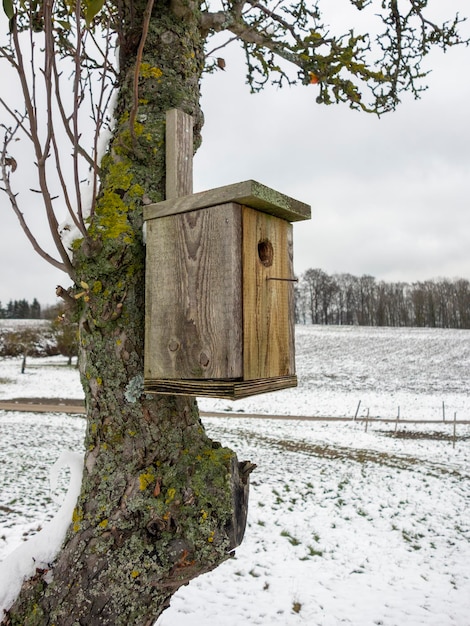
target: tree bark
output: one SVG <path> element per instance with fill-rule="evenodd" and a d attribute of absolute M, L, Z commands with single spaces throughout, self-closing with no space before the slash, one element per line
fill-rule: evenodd
<path fill-rule="evenodd" d="M 142 235 L 142 206 L 165 198 L 164 113 L 170 108 L 180 108 L 194 116 L 197 146 L 203 117 L 199 108 L 199 83 L 203 65 L 203 42 L 198 25 L 198 9 L 188 2 L 183 13 L 161 0 L 154 5 L 142 58 L 137 58 L 146 3 L 126 1 L 121 9 L 120 71 L 121 75 L 114 136 L 102 165 L 101 190 L 88 238 L 76 244 L 74 263 L 79 278 L 80 332 L 80 372 L 86 398 L 87 418 L 84 471 L 81 494 L 63 548 L 48 573 L 40 572 L 26 584 L 1 624 L 31 626 L 151 625 L 168 605 L 172 594 L 182 585 L 226 560 L 242 539 L 246 520 L 248 489 L 248 466 L 239 463 L 234 452 L 207 438 L 194 399 L 188 397 L 150 396 L 143 394 L 144 277 L 145 263 Z M 138 99 L 136 103 L 134 82 L 138 62 Z"/>

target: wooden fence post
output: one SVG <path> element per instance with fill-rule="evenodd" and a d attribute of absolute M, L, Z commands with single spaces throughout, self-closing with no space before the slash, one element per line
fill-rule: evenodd
<path fill-rule="evenodd" d="M 397 432 L 398 424 L 400 417 L 400 408 L 398 405 L 398 410 L 396 419 L 395 424 L 395 428 L 394 432 L 396 433 Z"/>
<path fill-rule="evenodd" d="M 356 411 L 354 418 L 354 422 L 355 421 L 358 415 L 359 409 L 361 404 L 361 400 L 359 400 Z"/>

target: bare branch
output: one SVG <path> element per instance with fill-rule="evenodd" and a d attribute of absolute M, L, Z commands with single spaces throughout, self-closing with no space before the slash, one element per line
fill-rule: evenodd
<path fill-rule="evenodd" d="M 25 101 L 25 107 L 30 128 L 30 136 L 38 161 L 42 156 L 42 152 L 41 147 L 38 141 L 38 128 L 36 114 L 36 109 L 34 103 L 34 95 L 31 94 L 26 77 L 25 67 L 18 34 L 18 30 L 15 21 L 12 31 L 12 35 L 17 61 L 17 73 L 19 78 L 23 96 Z M 34 88 L 34 81 L 33 83 L 33 90 Z"/>
<path fill-rule="evenodd" d="M 95 210 L 96 200 L 98 193 L 99 171 L 99 162 L 98 143 L 106 118 L 106 112 L 109 107 L 113 89 L 108 90 L 108 94 L 106 95 L 108 84 L 108 73 L 116 74 L 110 62 L 111 44 L 111 31 L 110 20 L 108 20 L 106 27 L 106 34 L 105 39 L 106 43 L 104 51 L 99 48 L 101 54 L 103 59 L 103 66 L 101 71 L 99 97 L 96 105 L 94 104 L 93 91 L 90 87 L 89 91 L 92 113 L 96 126 L 93 143 L 93 185 L 92 204 L 90 208 L 90 217 L 93 217 Z M 91 86 L 91 77 L 89 76 L 88 82 Z"/>
<path fill-rule="evenodd" d="M 47 253 L 40 245 L 32 233 L 17 202 L 17 198 L 11 189 L 8 155 L 8 146 L 15 136 L 18 128 L 10 129 L 5 128 L 5 134 L 3 146 L 0 156 L 0 163 L 4 187 L 1 188 L 7 195 L 13 210 L 18 219 L 22 229 L 35 251 L 44 259 L 52 265 L 57 268 L 68 273 L 73 278 L 73 270 L 72 266 L 59 261 Z"/>
<path fill-rule="evenodd" d="M 70 37 L 72 26 L 61 33 L 59 23 L 53 18 L 54 0 L 45 0 L 39 12 L 31 13 L 33 7 L 28 3 L 21 6 L 22 15 L 12 21 L 11 47 L 1 47 L 0 55 L 11 64 L 18 76 L 25 104 L 24 115 L 15 110 L 2 98 L 0 103 L 15 122 L 16 130 L 22 130 L 33 145 L 38 179 L 38 192 L 42 196 L 44 209 L 53 241 L 62 261 L 61 266 L 73 275 L 73 267 L 59 231 L 54 202 L 57 197 L 50 192 L 56 179 L 61 186 L 64 205 L 73 223 L 84 238 L 88 236 L 81 193 L 81 180 L 83 176 L 83 165 L 88 163 L 92 172 L 92 182 L 95 197 L 98 191 L 99 178 L 98 153 L 98 136 L 105 122 L 105 109 L 110 97 L 106 92 L 114 71 L 109 59 L 111 47 L 110 23 L 113 18 L 111 12 L 108 19 L 108 34 L 104 48 L 91 36 L 91 55 L 85 49 L 86 33 L 81 24 L 81 9 L 79 0 L 75 5 L 75 15 L 71 17 L 71 21 L 75 20 L 76 36 L 75 42 Z M 95 131 L 92 142 L 93 157 L 81 145 L 79 110 L 87 95 L 95 125 Z M 64 56 L 74 63 L 73 82 L 73 101 L 70 117 L 66 112 L 61 76 L 57 63 Z M 58 119 L 72 146 L 72 172 L 76 197 L 76 202 L 72 200 L 63 167 L 64 156 L 61 138 L 57 136 Z M 40 248 L 29 230 L 11 186 L 9 178 L 5 178 L 5 191 L 9 196 L 12 206 L 34 247 L 42 256 L 55 265 L 59 262 Z M 92 87 L 95 80 L 92 68 L 101 70 L 99 95 L 96 108 L 93 100 Z M 38 70 L 38 56 L 36 52 L 37 31 L 42 34 L 41 55 L 42 67 Z M 19 36 L 20 30 L 29 37 L 29 54 L 26 62 L 23 55 L 24 38 Z M 45 95 L 44 112 L 37 107 L 42 103 L 38 94 Z M 45 112 L 47 122 L 40 126 L 38 121 Z M 51 169 L 55 164 L 56 175 L 51 177 Z M 42 78 L 42 83 L 38 84 L 38 77 Z M 98 59 L 92 58 L 95 51 Z M 30 63 L 30 70 L 24 65 Z M 53 115 L 58 110 L 59 117 Z"/>
<path fill-rule="evenodd" d="M 72 120 L 73 136 L 72 140 L 73 152 L 73 172 L 75 188 L 75 194 L 77 206 L 77 212 L 79 217 L 79 221 L 83 224 L 83 212 L 82 201 L 80 191 L 80 181 L 78 156 L 79 158 L 78 148 L 80 137 L 79 133 L 78 114 L 79 104 L 81 97 L 80 81 L 81 75 L 81 57 L 82 35 L 80 27 L 80 13 L 81 9 L 79 0 L 76 1 L 75 8 L 75 18 L 77 26 L 76 47 L 75 45 L 74 63 L 75 67 L 74 72 L 73 92 L 74 98 L 72 110 Z"/>
<path fill-rule="evenodd" d="M 272 20 L 283 28 L 283 33 L 288 32 L 297 43 L 300 43 L 302 40 L 297 33 L 295 26 L 295 24 L 291 24 L 284 19 L 274 11 L 269 9 L 256 0 L 247 0 L 252 7 L 257 9 L 263 14 L 267 17 L 271 18 Z"/>
<path fill-rule="evenodd" d="M 54 66 L 55 100 L 59 110 L 62 120 L 62 124 L 67 136 L 73 146 L 75 138 L 73 133 L 70 128 L 70 121 L 66 114 L 60 88 L 60 74 L 57 69 L 57 64 L 54 60 L 53 68 Z M 84 158 L 87 163 L 92 167 L 94 167 L 94 160 L 82 146 L 78 143 L 76 149 L 79 155 Z"/>
<path fill-rule="evenodd" d="M 58 285 L 56 288 L 56 296 L 61 298 L 65 302 L 67 309 L 76 310 L 78 305 L 78 301 L 70 294 L 68 290 L 64 289 L 62 286 Z"/>
<path fill-rule="evenodd" d="M 258 29 L 248 24 L 242 19 L 235 19 L 235 16 L 222 12 L 208 13 L 201 16 L 201 27 L 203 31 L 210 31 L 219 32 L 226 30 L 231 32 L 239 39 L 246 43 L 253 44 L 259 47 L 270 50 L 282 58 L 292 63 L 296 63 L 297 59 L 296 55 L 289 51 L 286 47 L 284 43 L 278 43 L 271 38 L 268 34 L 261 33 Z"/>
<path fill-rule="evenodd" d="M 51 141 L 54 133 L 53 108 L 52 103 L 52 67 L 54 56 L 54 42 L 52 34 L 52 6 L 53 0 L 44 0 L 43 7 L 45 27 L 45 34 L 44 69 L 43 71 L 44 83 L 46 91 L 47 113 L 46 136 L 41 159 L 38 154 L 38 166 L 41 167 L 45 164 L 46 159 L 49 158 Z"/>
<path fill-rule="evenodd" d="M 229 23 L 231 23 L 234 19 L 230 13 L 224 11 L 212 12 L 206 11 L 201 14 L 200 21 L 200 28 L 204 36 L 207 36 L 208 33 L 212 31 L 215 32 L 220 32 L 226 29 Z"/>
<path fill-rule="evenodd" d="M 0 97 L 0 103 L 4 108 L 11 116 L 18 127 L 24 132 L 28 139 L 32 140 L 32 136 L 27 127 L 24 123 L 24 120 L 28 118 L 25 114 L 21 114 L 17 111 L 10 108 L 6 102 Z"/>
<path fill-rule="evenodd" d="M 148 0 L 146 8 L 143 17 L 142 32 L 136 58 L 136 62 L 133 85 L 133 104 L 129 120 L 129 128 L 133 146 L 136 146 L 135 128 L 135 124 L 138 107 L 138 85 L 142 59 L 145 43 L 147 38 L 148 32 L 154 0 Z"/>
<path fill-rule="evenodd" d="M 12 67 L 17 71 L 19 69 L 13 54 L 7 50 L 7 48 L 3 46 L 0 46 L 0 57 L 1 57 L 5 58 Z"/>
<path fill-rule="evenodd" d="M 75 211 L 72 205 L 68 191 L 68 189 L 62 170 L 60 154 L 55 135 L 54 135 L 52 139 L 56 168 L 63 194 L 64 194 L 64 199 L 67 210 L 73 222 L 84 237 L 87 235 L 86 227 L 83 221 Z"/>
<path fill-rule="evenodd" d="M 36 104 L 36 80 L 34 70 L 31 91 L 28 84 L 18 30 L 15 22 L 12 29 L 12 36 L 18 69 L 18 75 L 25 103 L 26 116 L 29 122 L 29 133 L 35 151 L 39 183 L 51 235 L 63 263 L 57 261 L 38 246 L 37 242 L 27 226 L 10 186 L 9 177 L 4 178 L 6 188 L 12 207 L 35 250 L 55 266 L 59 263 L 61 268 L 66 270 L 69 274 L 73 275 L 73 268 L 58 231 L 58 225 L 53 206 L 53 200 L 48 187 L 46 168 L 46 163 L 49 156 L 51 139 L 53 131 L 51 91 L 51 66 L 46 59 L 44 74 L 46 86 L 46 95 L 48 106 L 48 120 L 45 147 L 42 147 L 39 133 Z M 53 48 L 46 36 L 46 53 L 53 57 Z M 46 13 L 51 10 L 50 0 L 43 5 Z M 52 17 L 50 16 L 46 23 L 52 23 Z M 32 60 L 34 53 L 34 44 L 32 44 Z"/>
<path fill-rule="evenodd" d="M 238 35 L 233 37 L 229 38 L 226 42 L 218 46 L 217 46 L 205 54 L 205 58 L 210 58 L 214 53 L 228 46 L 229 44 L 238 39 Z"/>

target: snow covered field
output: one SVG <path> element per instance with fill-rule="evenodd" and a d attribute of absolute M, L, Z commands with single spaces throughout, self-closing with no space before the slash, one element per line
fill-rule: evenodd
<path fill-rule="evenodd" d="M 247 535 L 235 558 L 177 592 L 170 608 L 157 622 L 158 626 L 320 625 L 387 626 L 470 626 L 470 425 L 458 424 L 455 448 L 452 441 L 452 419 L 470 420 L 470 395 L 467 388 L 470 359 L 470 332 L 433 329 L 377 329 L 342 327 L 298 327 L 297 336 L 298 388 L 232 403 L 224 400 L 201 400 L 201 409 L 228 411 L 228 417 L 203 419 L 211 436 L 236 449 L 240 458 L 253 460 L 259 466 L 253 475 Z M 50 518 L 58 506 L 48 489 L 48 472 L 62 449 L 81 450 L 85 419 L 77 416 L 0 412 L 0 559 Z M 0 361 L 0 399 L 19 397 L 81 397 L 77 371 L 62 366 L 64 359 L 33 361 L 24 375 L 19 374 L 20 359 Z M 353 416 L 361 400 L 359 414 L 395 418 L 399 407 L 401 419 L 436 419 L 434 424 L 402 424 L 395 437 L 395 424 L 375 420 L 366 431 L 364 421 L 349 422 L 243 419 L 237 412 L 295 415 Z M 442 402 L 448 419 L 442 421 Z"/>

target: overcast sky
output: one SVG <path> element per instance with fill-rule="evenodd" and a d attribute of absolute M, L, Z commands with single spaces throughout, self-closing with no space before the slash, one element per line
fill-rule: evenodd
<path fill-rule="evenodd" d="M 371 274 L 379 280 L 412 281 L 441 277 L 470 277 L 470 84 L 469 78 L 470 48 L 432 54 L 433 73 L 428 80 L 429 90 L 417 101 L 407 97 L 397 111 L 381 118 L 353 111 L 344 106 L 321 107 L 315 103 L 318 87 L 268 88 L 261 94 L 251 95 L 245 85 L 244 70 L 237 54 L 223 52 L 227 62 L 226 71 L 205 77 L 203 87 L 203 105 L 206 121 L 203 131 L 204 142 L 195 159 L 195 192 L 248 179 L 254 179 L 312 206 L 312 221 L 294 223 L 294 260 L 296 273 L 300 273 L 309 268 L 320 268 L 328 272 L 348 272 L 356 275 Z M 37 297 L 42 304 L 54 303 L 56 284 L 69 285 L 68 278 L 34 254 L 9 209 L 6 197 L 0 196 L 1 223 L 0 236 L 0 301 Z"/>

